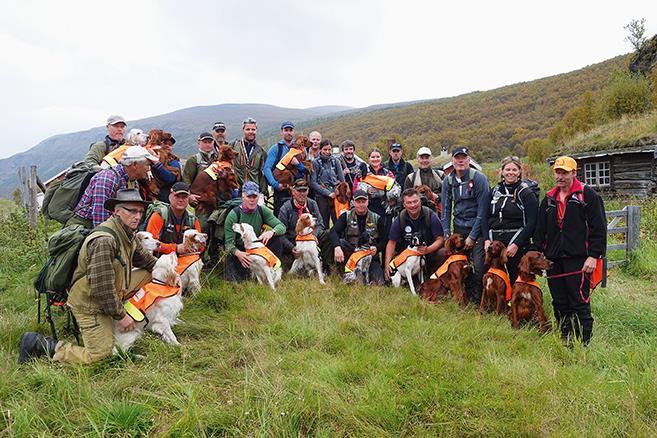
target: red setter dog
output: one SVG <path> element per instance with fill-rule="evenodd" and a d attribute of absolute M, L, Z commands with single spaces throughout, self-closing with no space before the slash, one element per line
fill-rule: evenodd
<path fill-rule="evenodd" d="M 480 306 L 480 311 L 482 312 L 495 310 L 498 315 L 505 314 L 507 311 L 506 303 L 510 298 L 511 287 L 505 265 L 507 263 L 506 246 L 501 242 L 496 240 L 491 242 L 485 254 L 485 263 L 489 268 L 488 272 L 484 275 L 482 280 L 483 286 L 482 296 Z"/>
<path fill-rule="evenodd" d="M 292 185 L 294 177 L 297 173 L 297 165 L 293 163 L 295 159 L 302 163 L 308 172 L 306 175 L 306 180 L 308 180 L 308 176 L 312 170 L 312 161 L 306 157 L 306 150 L 311 144 L 306 136 L 300 135 L 296 137 L 295 142 L 290 151 L 294 149 L 301 152 L 284 164 L 284 169 L 278 169 L 278 162 L 272 171 L 274 179 L 279 182 L 283 188 L 287 188 Z M 284 160 L 285 156 L 281 156 L 279 161 Z"/>
<path fill-rule="evenodd" d="M 509 318 L 514 329 L 518 329 L 521 323 L 530 323 L 535 321 L 539 323 L 539 328 L 543 333 L 550 329 L 543 307 L 543 297 L 541 289 L 536 280 L 536 275 L 542 275 L 543 271 L 551 268 L 552 264 L 542 253 L 535 251 L 529 251 L 522 258 L 519 264 L 519 276 L 513 286 L 511 296 L 511 310 Z"/>
<path fill-rule="evenodd" d="M 219 147 L 218 158 L 208 169 L 198 173 L 190 188 L 191 193 L 199 196 L 195 209 L 196 213 L 210 213 L 217 208 L 217 199 L 220 194 L 222 198 L 230 199 L 233 190 L 239 187 L 236 176 L 233 169 L 233 160 L 238 154 L 229 146 L 223 145 Z"/>
<path fill-rule="evenodd" d="M 432 192 L 430 187 L 423 184 L 416 187 L 417 193 L 425 197 L 429 202 L 435 205 L 437 214 L 440 216 L 442 211 L 442 206 L 439 199 L 436 194 Z"/>
<path fill-rule="evenodd" d="M 465 254 L 465 240 L 460 234 L 456 233 L 450 236 L 445 243 L 445 252 L 448 258 L 443 264 L 431 277 L 420 286 L 419 295 L 424 299 L 430 302 L 435 302 L 445 297 L 451 292 L 451 296 L 464 307 L 467 305 L 467 299 L 464 284 L 466 278 L 470 272 L 470 267 Z"/>
<path fill-rule="evenodd" d="M 350 204 L 352 193 L 350 186 L 347 182 L 340 182 L 335 188 L 334 209 L 336 218 L 339 218 L 341 214 L 345 212 L 350 210 Z"/>

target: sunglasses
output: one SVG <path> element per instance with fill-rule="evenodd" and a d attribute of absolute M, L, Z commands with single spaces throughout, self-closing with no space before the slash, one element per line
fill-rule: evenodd
<path fill-rule="evenodd" d="M 133 215 L 143 215 L 145 211 L 143 209 L 135 208 L 130 208 L 123 206 L 120 207 L 120 208 Z"/>
<path fill-rule="evenodd" d="M 250 124 L 256 124 L 256 120 L 254 118 L 248 117 L 250 118 L 246 118 L 243 122 L 243 125 Z"/>

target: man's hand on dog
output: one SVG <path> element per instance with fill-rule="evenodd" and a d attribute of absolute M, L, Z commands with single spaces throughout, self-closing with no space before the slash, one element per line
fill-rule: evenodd
<path fill-rule="evenodd" d="M 247 253 L 240 250 L 236 250 L 235 255 L 238 259 L 243 267 L 248 269 L 249 267 L 250 269 L 251 261 L 249 258 Z"/>
<path fill-rule="evenodd" d="M 274 232 L 272 230 L 268 230 L 260 235 L 259 239 L 261 240 L 263 244 L 267 245 L 267 244 L 272 237 L 274 236 Z"/>
<path fill-rule="evenodd" d="M 125 315 L 119 322 L 119 326 L 121 331 L 123 332 L 127 332 L 133 330 L 135 327 L 135 321 L 129 315 Z"/>
<path fill-rule="evenodd" d="M 475 240 L 470 237 L 467 237 L 464 244 L 464 248 L 465 250 L 469 250 L 473 248 L 475 244 Z"/>
<path fill-rule="evenodd" d="M 334 256 L 335 262 L 339 263 L 343 263 L 344 261 L 344 254 L 341 248 L 342 247 L 336 246 L 334 250 Z"/>

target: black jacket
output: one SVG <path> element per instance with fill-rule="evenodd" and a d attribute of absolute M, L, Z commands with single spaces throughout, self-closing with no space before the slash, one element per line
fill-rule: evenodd
<path fill-rule="evenodd" d="M 567 199 L 563 221 L 560 227 L 557 218 L 557 204 L 555 198 L 557 191 L 553 190 L 547 193 L 540 205 L 533 247 L 542 252 L 551 260 L 566 258 L 584 258 L 589 257 L 600 258 L 606 254 L 607 238 L 607 228 L 605 211 L 603 202 L 600 196 L 588 186 L 584 186 L 582 191 L 574 191 Z"/>
<path fill-rule="evenodd" d="M 520 248 L 526 247 L 535 230 L 539 205 L 537 197 L 529 186 L 521 187 L 523 181 L 519 181 L 511 186 L 500 183 L 491 190 L 489 197 L 489 205 L 486 219 L 482 221 L 482 234 L 485 239 L 490 239 L 489 230 L 511 230 L 522 229 L 513 242 Z M 515 232 L 500 234 L 494 233 L 492 240 L 502 240 L 500 236 L 508 236 L 509 241 Z M 507 246 L 511 242 L 504 242 Z"/>
<path fill-rule="evenodd" d="M 403 187 L 405 179 L 409 174 L 413 173 L 413 166 L 402 158 L 401 158 L 398 166 L 396 166 L 390 157 L 387 164 L 387 167 L 393 174 L 398 184 Z"/>

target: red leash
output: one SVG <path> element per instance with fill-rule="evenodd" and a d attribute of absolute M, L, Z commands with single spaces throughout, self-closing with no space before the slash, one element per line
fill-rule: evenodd
<path fill-rule="evenodd" d="M 547 279 L 553 279 L 565 277 L 574 275 L 581 274 L 581 279 L 579 293 L 582 300 L 587 305 L 590 301 L 592 293 L 592 290 L 589 291 L 589 297 L 585 298 L 582 290 L 585 279 L 591 279 L 582 269 L 578 271 L 574 271 L 566 273 L 556 274 L 551 276 L 547 276 Z"/>

